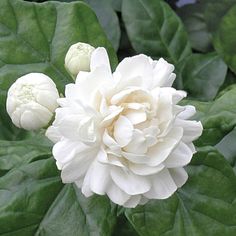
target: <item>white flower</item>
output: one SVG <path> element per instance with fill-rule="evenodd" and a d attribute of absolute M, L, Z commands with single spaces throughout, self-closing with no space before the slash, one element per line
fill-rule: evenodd
<path fill-rule="evenodd" d="M 187 120 L 196 112 L 193 106 L 180 106 L 176 104 L 187 94 L 170 87 L 175 79 L 174 66 L 161 59 L 155 61 L 144 55 L 140 55 L 124 59 L 118 66 L 116 70 L 112 75 L 107 54 L 104 48 L 97 48 L 93 53 L 91 59 L 91 72 L 80 72 L 77 77 L 76 83 L 67 85 L 64 98 L 58 100 L 61 107 L 56 110 L 56 117 L 54 123 L 48 130 L 46 134 L 55 144 L 52 151 L 58 167 L 61 171 L 61 176 L 64 183 L 74 182 L 81 189 L 83 194 L 88 197 L 95 193 L 102 195 L 107 194 L 112 201 L 126 207 L 134 207 L 139 204 L 143 204 L 150 199 L 164 199 L 169 197 L 186 182 L 188 176 L 183 167 L 189 163 L 195 150 L 192 142 L 202 134 L 202 126 L 200 122 Z"/>
<path fill-rule="evenodd" d="M 7 111 L 13 122 L 17 127 L 22 128 L 28 130 L 36 130 L 46 126 L 51 119 L 56 108 L 58 107 L 57 100 L 59 96 L 56 86 L 52 80 L 47 76 L 41 73 L 31 73 L 18 78 L 16 81 L 10 88 L 8 91 L 7 101 L 6 105 Z"/>
<path fill-rule="evenodd" d="M 65 60 L 65 66 L 68 71 L 69 72 L 74 76 L 76 76 L 79 72 L 80 71 L 90 71 L 90 61 L 91 55 L 95 48 L 88 44 L 79 42 L 80 43 L 73 44 L 69 49 L 66 55 Z"/>

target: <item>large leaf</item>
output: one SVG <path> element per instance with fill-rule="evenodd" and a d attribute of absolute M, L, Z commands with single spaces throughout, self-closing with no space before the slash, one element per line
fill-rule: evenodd
<path fill-rule="evenodd" d="M 51 151 L 52 143 L 42 135 L 36 135 L 31 138 L 26 139 L 22 141 L 12 141 L 0 140 L 0 176 L 12 169 L 18 167 L 23 164 L 29 163 L 34 160 L 45 157 L 46 159 L 51 153 Z"/>
<path fill-rule="evenodd" d="M 193 49 L 194 49 L 201 52 L 207 52 L 211 50 L 212 49 L 211 40 L 211 35 L 209 31 L 208 30 L 204 14 L 207 4 L 190 4 L 178 9 L 178 13 L 181 18 L 182 19 L 188 33 L 190 42 Z"/>
<path fill-rule="evenodd" d="M 221 1 L 209 0 L 200 0 L 200 3 L 205 5 L 206 7 L 204 13 L 206 21 L 209 31 L 213 33 L 217 31 L 221 20 L 230 8 L 235 4 L 236 4 L 236 0 L 225 0 Z"/>
<path fill-rule="evenodd" d="M 89 4 L 96 14 L 100 23 L 105 31 L 108 38 L 111 42 L 113 46 L 117 51 L 119 47 L 120 37 L 120 30 L 119 21 L 116 13 L 113 8 L 111 1 L 112 0 L 98 0 L 100 1 L 94 0 L 82 0 Z"/>
<path fill-rule="evenodd" d="M 214 99 L 217 93 L 224 82 L 226 75 L 227 67 L 223 60 L 215 53 L 204 54 L 194 54 L 187 59 L 181 71 L 181 75 L 182 79 L 183 87 L 188 93 L 189 97 L 200 100 L 204 101 L 208 101 Z"/>
<path fill-rule="evenodd" d="M 114 52 L 102 29 L 97 20 L 96 16 L 88 6 L 81 2 L 71 3 L 65 3 L 51 2 L 40 4 L 26 2 L 15 0 L 1 0 L 0 3 L 0 113 L 0 121 L 5 127 L 10 121 L 5 112 L 5 103 L 7 90 L 14 81 L 21 75 L 31 72 L 42 72 L 50 76 L 56 83 L 59 90 L 63 92 L 65 84 L 72 80 L 64 68 L 64 57 L 70 45 L 79 41 L 90 43 L 94 46 L 105 46 L 108 50 L 113 67 L 116 63 L 116 57 Z"/>
<path fill-rule="evenodd" d="M 117 50 L 119 46 L 120 35 L 120 31 L 119 22 L 117 15 L 114 10 L 116 9 L 113 6 L 112 0 L 98 0 L 100 1 L 94 0 L 80 0 L 84 2 L 85 2 L 90 5 L 90 6 L 94 11 L 96 14 L 101 25 L 106 33 L 106 34 L 108 38 L 111 42 L 114 48 Z M 38 2 L 55 1 L 53 0 L 24 0 L 27 1 L 34 2 Z M 65 2 L 72 2 L 77 0 L 58 0 L 56 1 Z M 119 7 L 118 2 L 117 0 L 116 1 L 116 7 Z"/>
<path fill-rule="evenodd" d="M 167 59 L 171 62 L 175 64 L 182 60 L 187 56 L 191 54 L 190 45 L 188 41 L 187 34 L 180 19 L 170 7 L 164 1 L 158 0 L 126 0 L 122 2 L 122 14 L 130 40 L 135 50 L 139 53 L 144 53 L 155 58 L 163 57 Z"/>
<path fill-rule="evenodd" d="M 63 185 L 60 180 L 59 174 L 56 168 L 54 159 L 49 155 L 40 156 L 42 153 L 39 148 L 37 157 L 35 156 L 31 162 L 17 166 L 0 178 L 0 235 L 9 236 L 33 236 L 31 235 L 58 236 L 71 235 L 75 236 L 102 235 L 111 235 L 115 222 L 115 208 L 107 198 L 96 196 L 86 199 L 74 185 Z M 18 151 L 22 154 L 22 149 L 19 145 Z M 31 150 L 28 155 L 34 156 Z"/>
<path fill-rule="evenodd" d="M 221 22 L 218 30 L 215 34 L 214 39 L 214 44 L 215 48 L 219 54 L 223 57 L 225 61 L 234 72 L 236 73 L 236 46 L 235 48 L 236 42 L 236 33 L 235 35 L 236 29 L 236 23 L 235 25 L 236 17 L 236 4 L 235 6 L 231 8 L 223 18 Z"/>
<path fill-rule="evenodd" d="M 138 207 L 134 209 L 126 211 L 126 215 L 140 235 L 147 236 L 145 235 L 180 236 L 186 235 L 197 236 L 203 236 L 210 235 L 219 236 L 223 235 L 232 236 L 236 235 L 236 177 L 232 169 L 224 158 L 213 148 L 206 147 L 199 152 L 193 159 L 190 166 L 188 167 L 189 179 L 187 183 L 173 196 L 167 200 L 153 201 L 142 207 Z"/>

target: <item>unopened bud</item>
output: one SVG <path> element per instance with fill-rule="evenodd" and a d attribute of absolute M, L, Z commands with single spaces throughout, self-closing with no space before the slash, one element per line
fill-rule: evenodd
<path fill-rule="evenodd" d="M 79 72 L 82 71 L 90 71 L 90 60 L 92 52 L 96 49 L 95 48 L 88 44 L 79 42 L 80 43 L 73 44 L 69 49 L 66 55 L 65 60 L 65 66 L 69 73 L 75 77 L 76 77 Z"/>
<path fill-rule="evenodd" d="M 7 111 L 13 122 L 17 127 L 22 128 L 28 130 L 36 130 L 44 127 L 48 125 L 51 119 L 56 108 L 58 107 L 57 100 L 59 96 L 55 83 L 47 76 L 41 73 L 31 73 L 18 78 L 16 81 L 10 88 L 8 91 L 7 101 L 6 105 Z"/>

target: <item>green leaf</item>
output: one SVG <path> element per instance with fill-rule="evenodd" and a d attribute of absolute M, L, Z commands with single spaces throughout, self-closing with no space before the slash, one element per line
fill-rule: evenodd
<path fill-rule="evenodd" d="M 64 66 L 64 57 L 70 45 L 79 41 L 86 42 L 96 47 L 103 46 L 107 48 L 113 66 L 115 66 L 117 61 L 116 56 L 99 23 L 96 16 L 90 8 L 83 3 L 79 2 L 69 3 L 49 2 L 41 4 L 32 3 L 15 0 L 1 0 L 0 3 L 0 92 L 0 124 L 6 125 L 11 122 L 6 113 L 5 103 L 6 99 L 7 91 L 11 84 L 19 77 L 30 72 L 41 72 L 50 76 L 55 82 L 61 93 L 64 89 L 64 85 L 72 81 Z M 11 136 L 5 130 L 6 137 Z"/>
<path fill-rule="evenodd" d="M 121 12 L 122 0 L 110 0 L 112 3 L 113 9 L 116 11 Z"/>
<path fill-rule="evenodd" d="M 113 46 L 117 51 L 119 47 L 120 36 L 121 32 L 120 31 L 119 21 L 117 15 L 112 6 L 111 0 L 98 0 L 100 1 L 94 0 L 82 0 L 84 1 L 90 5 L 90 6 L 95 12 L 97 16 L 100 23 L 105 31 L 108 38 L 111 42 Z"/>
<path fill-rule="evenodd" d="M 200 52 L 208 52 L 212 50 L 211 39 L 211 35 L 209 31 L 208 30 L 204 14 L 207 4 L 190 4 L 178 9 L 178 13 L 182 20 L 186 28 L 192 48 Z"/>
<path fill-rule="evenodd" d="M 221 92 L 219 96 L 215 100 L 211 102 L 202 102 L 191 100 L 185 100 L 180 104 L 185 105 L 193 105 L 196 107 L 197 113 L 193 118 L 202 122 L 204 128 L 203 133 L 197 141 L 195 142 L 198 147 L 209 145 L 210 146 L 214 146 L 218 143 L 223 139 L 225 135 L 232 131 L 236 125 L 236 86 L 234 85 L 229 88 L 228 90 Z"/>
<path fill-rule="evenodd" d="M 107 36 L 110 41 L 115 49 L 118 50 L 120 37 L 120 32 L 119 21 L 117 15 L 114 10 L 116 10 L 114 7 L 119 7 L 119 3 L 117 0 L 115 1 L 117 5 L 113 7 L 113 3 L 109 0 L 98 0 L 100 1 L 94 0 L 80 0 L 84 2 L 85 2 L 93 9 L 96 14 L 101 25 L 106 33 Z M 24 1 L 38 2 L 55 1 L 53 0 L 26 0 Z M 63 2 L 73 2 L 77 0 L 58 0 L 56 1 Z"/>
<path fill-rule="evenodd" d="M 144 206 L 139 207 L 130 210 L 126 210 L 126 216 L 140 235 L 147 236 L 145 235 L 181 236 L 185 235 L 198 236 L 203 236 L 210 235 L 219 236 L 223 235 L 232 236 L 236 235 L 236 177 L 232 169 L 224 158 L 214 149 L 209 147 L 205 147 L 195 155 L 190 165 L 187 170 L 189 174 L 189 179 L 185 185 L 175 194 L 170 198 L 166 200 L 152 201 Z"/>
<path fill-rule="evenodd" d="M 187 56 L 191 54 L 191 50 L 190 45 L 188 41 L 187 34 L 180 19 L 170 7 L 164 1 L 156 0 L 127 0 L 122 2 L 122 14 L 129 37 L 132 45 L 137 52 L 146 54 L 154 58 L 164 57 L 171 62 L 175 64 L 182 60 Z"/>
<path fill-rule="evenodd" d="M 31 138 L 21 141 L 10 141 L 0 140 L 0 176 L 12 169 L 20 166 L 20 165 L 29 163 L 40 158 L 46 157 L 51 154 L 51 151 L 52 143 L 42 135 L 36 135 Z"/>
<path fill-rule="evenodd" d="M 127 219 L 123 213 L 122 215 L 120 215 L 117 219 L 117 223 L 113 233 L 112 236 L 139 236 L 139 234 L 135 231 L 133 227 Z"/>
<path fill-rule="evenodd" d="M 220 93 L 223 92 L 229 88 L 230 88 L 230 86 L 235 84 L 236 82 L 236 75 L 232 72 L 229 70 L 227 72 L 226 78 L 223 85 L 222 85 L 220 89 Z"/>
<path fill-rule="evenodd" d="M 40 155 L 29 163 L 17 166 L 0 178 L 0 235 L 9 236 L 30 236 L 34 235 L 57 236 L 71 235 L 76 236 L 99 235 L 111 235 L 116 220 L 115 213 L 116 208 L 107 198 L 98 196 L 85 198 L 75 186 L 70 184 L 64 185 L 61 183 L 59 175 L 55 165 L 55 160 L 49 155 L 41 157 Z M 40 148 L 37 152 L 41 153 Z"/>
<path fill-rule="evenodd" d="M 236 4 L 236 0 L 226 0 L 222 1 L 208 0 L 200 0 L 200 4 L 201 3 L 206 5 L 206 8 L 204 12 L 206 21 L 209 31 L 213 33 L 217 31 L 221 20 L 223 17 L 231 7 L 235 4 Z"/>
<path fill-rule="evenodd" d="M 234 170 L 236 174 L 236 144 L 235 146 L 236 140 L 236 126 L 232 131 L 227 134 L 219 143 L 215 146 L 218 151 L 228 160 L 230 164 L 234 169 Z"/>
<path fill-rule="evenodd" d="M 235 48 L 236 43 L 236 39 L 235 35 L 236 27 L 235 23 L 236 19 L 236 4 L 235 6 L 231 8 L 223 18 L 220 24 L 218 31 L 215 33 L 214 38 L 214 46 L 217 51 L 223 58 L 228 66 L 236 73 L 236 46 Z"/>
<path fill-rule="evenodd" d="M 189 57 L 184 64 L 181 71 L 181 75 L 183 82 L 183 87 L 188 93 L 189 98 L 197 99 L 203 101 L 208 101 L 214 99 L 223 83 L 225 79 L 227 71 L 227 67 L 223 60 L 215 53 L 211 53 L 207 54 L 194 54 Z"/>

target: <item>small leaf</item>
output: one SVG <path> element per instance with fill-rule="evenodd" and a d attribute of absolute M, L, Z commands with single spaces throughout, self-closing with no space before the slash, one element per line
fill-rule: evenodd
<path fill-rule="evenodd" d="M 173 235 L 178 236 L 189 235 L 193 236 L 220 235 L 234 236 L 236 232 L 236 177 L 232 169 L 224 158 L 214 149 L 210 147 L 205 147 L 195 155 L 190 165 L 187 169 L 189 175 L 189 179 L 185 185 L 175 194 L 170 198 L 166 200 L 152 201 L 144 206 L 139 207 L 130 210 L 126 210 L 126 216 L 140 235 L 161 235 L 165 236 Z"/>
<path fill-rule="evenodd" d="M 129 37 L 132 45 L 137 52 L 146 54 L 154 58 L 164 57 L 171 62 L 175 64 L 182 60 L 187 56 L 191 54 L 191 50 L 190 45 L 188 41 L 187 34 L 180 19 L 170 7 L 164 1 L 156 0 L 125 0 L 122 4 L 122 14 Z"/>

